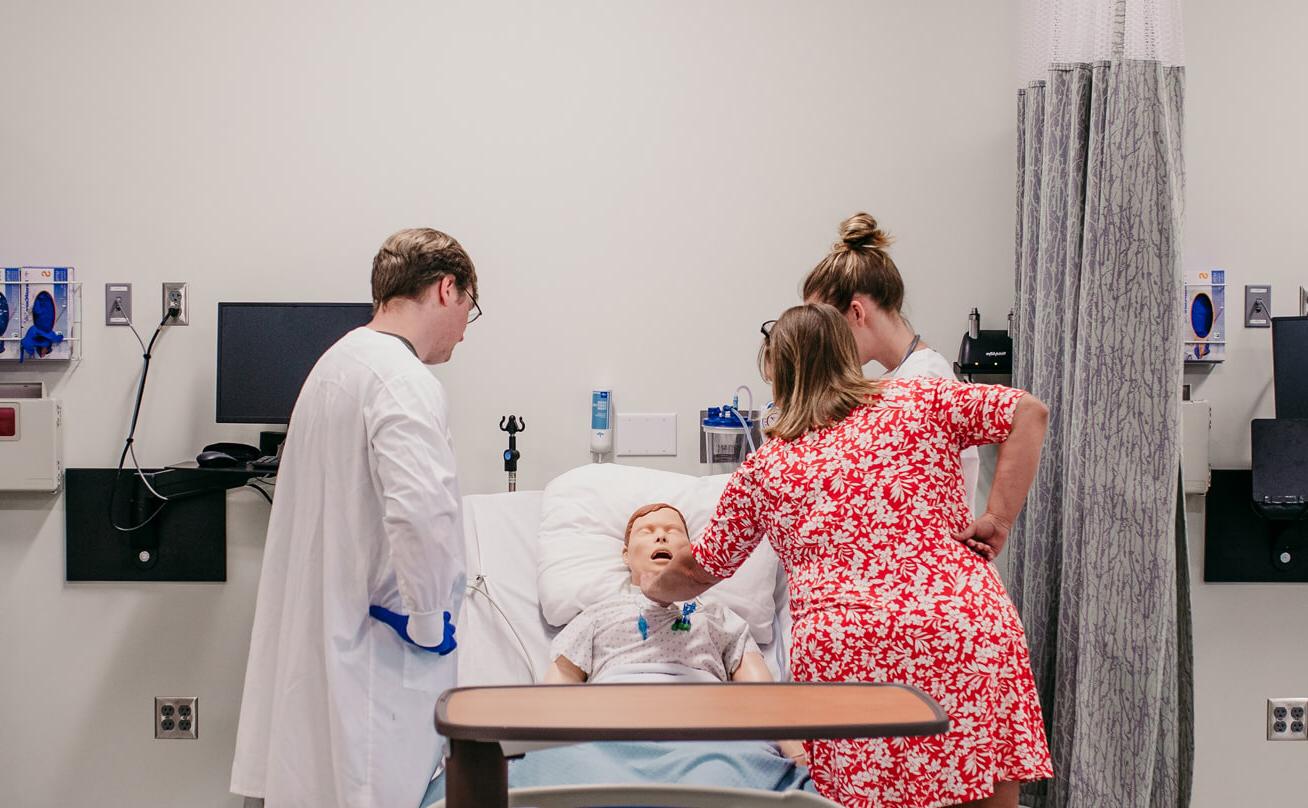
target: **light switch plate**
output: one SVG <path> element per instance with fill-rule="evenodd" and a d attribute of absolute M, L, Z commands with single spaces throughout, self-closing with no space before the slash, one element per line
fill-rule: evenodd
<path fill-rule="evenodd" d="M 616 456 L 675 456 L 677 452 L 677 418 L 675 413 L 619 413 L 617 417 L 614 435 Z"/>
<path fill-rule="evenodd" d="M 1250 328 L 1270 328 L 1271 322 L 1271 287 L 1267 285 L 1245 285 L 1245 327 Z"/>

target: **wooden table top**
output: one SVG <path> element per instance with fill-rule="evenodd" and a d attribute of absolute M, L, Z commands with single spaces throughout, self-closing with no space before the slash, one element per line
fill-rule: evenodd
<path fill-rule="evenodd" d="M 849 683 L 672 683 L 664 684 L 587 684 L 460 688 L 447 691 L 437 702 L 436 721 L 438 732 L 454 740 L 487 741 L 715 740 L 848 738 L 933 735 L 948 731 L 950 721 L 938 704 L 914 687 L 895 684 Z"/>

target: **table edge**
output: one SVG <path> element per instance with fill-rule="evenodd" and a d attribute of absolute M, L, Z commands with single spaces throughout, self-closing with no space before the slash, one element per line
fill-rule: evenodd
<path fill-rule="evenodd" d="M 661 740 L 748 740 L 786 737 L 797 740 L 832 738 L 913 737 L 942 734 L 949 731 L 950 723 L 947 715 L 935 700 L 915 686 L 899 683 L 842 682 L 834 683 L 748 682 L 728 684 L 735 687 L 778 686 L 820 686 L 843 688 L 893 688 L 910 691 L 920 697 L 933 714 L 933 718 L 927 721 L 869 725 L 854 725 L 851 729 L 856 733 L 862 726 L 876 731 L 868 734 L 832 734 L 828 725 L 797 725 L 754 727 L 724 726 L 697 730 L 693 738 L 677 735 L 678 730 L 631 727 L 607 729 L 585 728 L 538 728 L 453 724 L 444 716 L 449 699 L 460 692 L 476 690 L 517 690 L 556 687 L 669 687 L 722 686 L 708 683 L 653 683 L 649 684 L 607 683 L 576 685 L 515 685 L 462 687 L 448 690 L 436 700 L 435 723 L 437 732 L 453 741 L 494 742 L 501 741 L 632 741 Z"/>

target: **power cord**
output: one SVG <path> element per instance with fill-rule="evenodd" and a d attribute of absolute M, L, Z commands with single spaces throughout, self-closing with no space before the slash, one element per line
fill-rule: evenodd
<path fill-rule="evenodd" d="M 258 485 L 253 481 L 245 483 L 245 486 L 256 491 L 265 498 L 270 506 L 272 503 L 272 498 L 268 491 L 262 487 Z"/>
<path fill-rule="evenodd" d="M 148 345 L 144 342 L 119 302 L 115 301 L 114 309 L 124 317 L 143 349 L 143 365 L 131 419 L 129 431 L 116 470 L 109 503 L 109 521 L 116 530 L 127 533 L 139 530 L 147 526 L 161 513 L 168 499 L 155 490 L 141 468 L 134 452 L 134 437 L 138 421 L 154 346 L 168 320 L 177 316 L 181 309 L 175 306 L 168 309 L 156 328 Z M 125 527 L 118 524 L 115 518 L 114 511 L 118 499 L 121 477 L 126 460 L 130 456 L 136 471 L 136 475 L 153 496 L 161 502 L 142 522 L 130 527 Z"/>
<path fill-rule="evenodd" d="M 530 655 L 523 640 L 507 615 L 495 601 L 487 588 L 487 582 L 484 575 L 477 575 L 472 584 L 467 586 L 467 592 L 482 595 L 500 616 L 517 642 L 522 653 L 522 657 L 530 678 L 533 684 L 537 683 L 535 671 Z"/>

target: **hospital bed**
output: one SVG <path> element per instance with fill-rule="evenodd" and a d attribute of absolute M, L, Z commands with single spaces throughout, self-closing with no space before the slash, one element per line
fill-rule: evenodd
<path fill-rule="evenodd" d="M 469 496 L 463 498 L 468 577 L 468 590 L 458 622 L 460 687 L 542 683 L 549 661 L 549 646 L 557 630 L 544 620 L 537 591 L 542 491 Z M 584 785 L 512 790 L 509 804 L 545 808 L 581 805 L 659 805 L 716 808 L 747 805 L 804 806 L 835 806 L 831 801 L 800 791 L 778 793 L 730 788 L 686 787 L 674 785 L 616 786 Z M 789 679 L 786 643 L 790 628 L 784 574 L 779 573 L 774 583 L 775 614 L 771 642 L 760 646 L 766 661 L 778 681 Z M 533 748 L 506 746 L 506 755 Z"/>
<path fill-rule="evenodd" d="M 727 477 L 701 478 L 613 464 L 584 466 L 559 476 L 543 491 L 466 496 L 463 500 L 468 587 L 458 623 L 460 688 L 540 684 L 550 663 L 549 648 L 557 629 L 588 603 L 598 602 L 605 594 L 595 581 L 626 578 L 615 541 L 635 506 L 652 501 L 672 502 L 684 511 L 692 535 L 708 522 Z M 705 594 L 732 608 L 747 624 L 777 682 L 789 681 L 788 643 L 791 625 L 785 576 L 771 548 L 765 541 L 737 573 Z M 510 804 L 523 806 L 600 805 L 740 806 L 745 805 L 836 805 L 812 794 L 682 786 L 644 784 L 619 787 L 595 785 L 522 789 L 510 793 Z M 500 744 L 507 756 L 561 744 Z M 936 704 L 920 694 L 936 713 L 941 728 L 948 722 Z"/>

